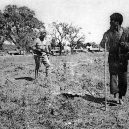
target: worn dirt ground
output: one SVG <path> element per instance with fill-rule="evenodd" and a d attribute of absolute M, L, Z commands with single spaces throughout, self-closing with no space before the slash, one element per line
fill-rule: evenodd
<path fill-rule="evenodd" d="M 124 100 L 124 105 L 120 105 L 115 103 L 109 93 L 109 79 L 108 68 L 107 71 L 107 93 L 108 105 L 105 111 L 105 103 L 104 98 L 105 94 L 104 81 L 104 58 L 103 53 L 79 53 L 74 55 L 62 56 L 54 56 L 49 58 L 52 64 L 51 75 L 47 78 L 45 78 L 44 73 L 44 66 L 41 67 L 39 77 L 35 81 L 34 76 L 34 60 L 32 55 L 22 56 L 12 56 L 0 57 L 0 129 L 129 129 L 129 92 Z"/>

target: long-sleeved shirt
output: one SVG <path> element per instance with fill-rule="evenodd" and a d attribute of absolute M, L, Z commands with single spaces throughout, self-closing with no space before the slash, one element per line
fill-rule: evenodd
<path fill-rule="evenodd" d="M 117 31 L 113 31 L 110 29 L 106 32 L 104 34 L 101 42 L 100 45 L 102 48 L 105 48 L 105 42 L 106 44 L 106 48 L 109 52 L 111 54 L 116 54 L 114 55 L 120 54 L 124 54 L 128 52 L 129 52 L 129 29 L 120 28 L 122 29 L 118 32 Z M 120 52 L 122 53 L 119 53 Z"/>
<path fill-rule="evenodd" d="M 112 68 L 112 70 L 115 70 L 115 64 L 118 64 L 118 66 L 121 62 L 122 66 L 121 64 L 120 68 L 124 69 L 124 68 L 128 63 L 127 58 L 125 58 L 126 55 L 129 51 L 129 29 L 121 28 L 120 31 L 114 31 L 110 29 L 106 32 L 104 34 L 101 42 L 100 45 L 103 48 L 105 48 L 105 42 L 106 44 L 106 49 L 108 50 L 109 54 L 108 61 L 110 65 Z M 123 70 L 126 71 L 126 70 L 127 69 Z"/>

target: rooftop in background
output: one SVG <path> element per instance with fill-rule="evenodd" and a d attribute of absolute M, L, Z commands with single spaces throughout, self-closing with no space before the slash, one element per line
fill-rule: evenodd
<path fill-rule="evenodd" d="M 6 50 L 10 51 L 15 50 L 17 50 L 17 46 L 13 44 L 14 45 L 10 44 L 3 44 L 3 49 Z"/>

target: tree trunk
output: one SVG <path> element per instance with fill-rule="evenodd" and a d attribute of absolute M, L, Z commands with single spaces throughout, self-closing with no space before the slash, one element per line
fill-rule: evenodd
<path fill-rule="evenodd" d="M 0 50 L 3 50 L 3 44 L 0 44 Z"/>
<path fill-rule="evenodd" d="M 61 56 L 62 54 L 62 46 L 61 42 L 59 42 L 60 54 Z"/>

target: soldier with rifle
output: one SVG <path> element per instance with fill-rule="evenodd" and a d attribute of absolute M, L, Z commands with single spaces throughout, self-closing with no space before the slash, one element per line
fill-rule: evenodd
<path fill-rule="evenodd" d="M 46 43 L 45 44 L 45 40 L 44 40 L 46 36 L 46 32 L 44 31 L 43 31 L 39 33 L 38 38 L 37 37 L 34 41 L 34 45 L 33 50 L 35 62 L 35 78 L 39 77 L 38 76 L 39 69 L 42 63 L 44 64 L 46 71 L 45 70 L 46 76 L 47 78 L 50 67 L 50 64 L 51 66 L 49 59 L 49 53 L 50 55 L 49 49 Z"/>
<path fill-rule="evenodd" d="M 114 97 L 114 98 L 119 104 L 123 104 L 123 96 L 125 96 L 127 91 L 127 69 L 129 56 L 128 51 L 129 53 L 129 29 L 126 29 L 121 26 L 123 21 L 123 16 L 119 13 L 113 13 L 110 17 L 110 26 L 109 30 L 106 31 L 103 36 L 102 41 L 101 40 L 100 46 L 104 48 L 106 47 L 108 52 L 109 52 L 108 59 L 109 68 L 110 78 L 110 92 Z"/>

